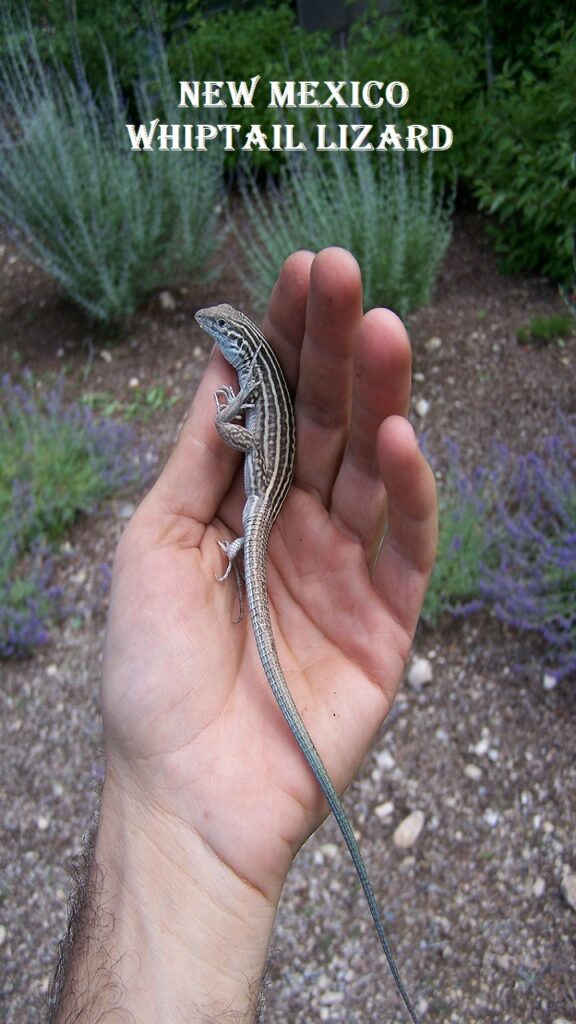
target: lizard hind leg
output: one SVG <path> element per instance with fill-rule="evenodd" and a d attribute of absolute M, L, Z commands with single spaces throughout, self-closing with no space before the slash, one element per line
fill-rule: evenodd
<path fill-rule="evenodd" d="M 239 613 L 238 618 L 234 619 L 234 622 L 240 622 L 243 617 L 243 609 L 244 605 L 243 596 L 243 589 L 244 579 L 242 570 L 238 558 L 244 547 L 244 537 L 242 536 L 230 542 L 219 540 L 218 544 L 228 559 L 228 564 L 224 573 L 216 578 L 218 582 L 224 582 L 229 576 L 233 568 L 235 574 L 239 601 Z"/>

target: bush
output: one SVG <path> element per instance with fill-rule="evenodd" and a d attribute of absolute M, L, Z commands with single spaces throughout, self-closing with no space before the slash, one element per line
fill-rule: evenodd
<path fill-rule="evenodd" d="M 400 154 L 382 155 L 378 161 L 367 158 L 367 154 L 320 154 L 309 148 L 302 160 L 291 162 L 281 176 L 280 187 L 270 185 L 268 196 L 263 197 L 253 183 L 243 187 L 248 227 L 237 234 L 250 269 L 244 280 L 257 303 L 263 305 L 277 276 L 283 260 L 297 248 L 307 248 L 316 251 L 330 245 L 344 246 L 356 256 L 362 270 L 365 308 L 385 304 L 403 316 L 429 299 L 438 269 L 449 242 L 451 233 L 450 220 L 433 185 L 431 161 L 406 163 Z"/>
<path fill-rule="evenodd" d="M 498 617 L 516 628 L 536 634 L 545 645 L 547 666 L 559 678 L 576 673 L 576 426 L 565 421 L 562 433 L 546 440 L 541 454 L 531 453 L 514 461 L 506 489 L 487 525 L 487 541 L 493 546 L 497 556 L 494 564 L 483 566 L 479 590 L 485 599 L 491 602 Z"/>
<path fill-rule="evenodd" d="M 79 405 L 65 406 L 62 378 L 47 390 L 37 388 L 31 375 L 26 373 L 19 384 L 6 374 L 0 383 L 0 516 L 3 526 L 0 542 L 0 656 L 22 653 L 46 637 L 46 623 L 61 608 L 60 593 L 52 584 L 52 549 L 78 515 L 92 511 L 102 499 L 119 490 L 130 489 L 148 479 L 154 464 L 136 442 L 133 430 L 126 425 L 95 417 L 89 408 Z"/>
<path fill-rule="evenodd" d="M 330 45 L 327 33 L 308 32 L 297 26 L 293 6 L 286 3 L 263 3 L 245 10 L 222 11 L 208 16 L 197 14 L 181 32 L 175 32 L 169 45 L 169 63 L 174 80 L 190 80 L 190 66 L 195 67 L 195 77 L 200 80 L 248 80 L 259 74 L 260 80 L 255 92 L 253 108 L 240 107 L 229 111 L 233 116 L 224 119 L 240 124 L 244 132 L 254 123 L 261 125 L 263 132 L 270 133 L 272 124 L 278 122 L 281 111 L 269 107 L 269 81 L 331 79 L 338 75 L 342 60 L 342 51 Z M 255 149 L 248 153 L 248 161 L 253 166 L 276 174 L 285 161 L 282 154 Z M 228 166 L 237 166 L 238 151 L 226 156 Z"/>
<path fill-rule="evenodd" d="M 221 151 L 215 147 L 208 152 L 130 152 L 125 113 L 110 73 L 106 101 L 97 103 L 85 80 L 74 81 L 60 72 L 45 70 L 30 36 L 24 45 L 16 35 L 0 78 L 0 88 L 4 102 L 4 119 L 0 126 L 0 215 L 25 253 L 59 282 L 70 298 L 99 322 L 127 321 L 144 295 L 183 274 L 203 275 L 216 244 L 215 209 L 220 187 Z M 154 83 L 156 113 L 169 109 L 172 122 L 177 104 L 162 48 L 159 44 Z M 142 119 L 146 121 L 151 102 L 141 89 L 140 106 Z"/>
<path fill-rule="evenodd" d="M 511 272 L 529 271 L 547 275 L 562 283 L 570 282 L 573 273 L 574 247 L 574 226 L 576 222 L 576 169 L 573 127 L 574 83 L 576 79 L 576 29 L 566 33 L 557 25 L 540 42 L 535 51 L 532 68 L 508 66 L 496 80 L 492 91 L 476 111 L 474 122 L 477 129 L 477 146 L 470 170 L 473 187 L 481 209 L 494 216 L 488 227 L 504 270 Z"/>
<path fill-rule="evenodd" d="M 492 561 L 492 544 L 486 534 L 486 521 L 494 506 L 499 485 L 499 473 L 490 475 L 482 466 L 470 475 L 463 470 L 457 445 L 448 446 L 449 470 L 439 489 L 439 529 L 437 557 L 422 611 L 422 619 L 435 625 L 442 614 L 464 615 L 480 609 L 484 602 L 480 595 L 480 581 L 484 566 Z"/>
<path fill-rule="evenodd" d="M 481 467 L 470 475 L 461 468 L 457 447 L 450 448 L 450 470 L 440 491 L 439 544 L 437 560 L 423 610 L 423 618 L 434 624 L 442 612 L 465 615 L 483 606 L 491 609 L 498 618 L 519 630 L 536 634 L 545 649 L 546 667 L 560 678 L 576 673 L 576 425 L 563 419 L 561 432 L 543 442 L 542 451 L 517 457 L 504 447 L 494 448 L 488 469 Z"/>
<path fill-rule="evenodd" d="M 410 96 L 407 106 L 390 111 L 387 119 L 399 126 L 416 123 L 429 126 L 434 123 L 445 124 L 454 131 L 453 147 L 435 155 L 434 169 L 436 178 L 450 181 L 466 167 L 469 149 L 475 142 L 469 128 L 469 112 L 472 101 L 480 90 L 478 68 L 480 57 L 472 45 L 462 43 L 462 32 L 457 36 L 458 44 L 442 36 L 439 30 L 430 25 L 423 25 L 417 33 L 397 31 L 390 17 L 366 15 L 352 26 L 346 53 L 346 71 L 342 78 L 365 80 L 403 81 L 409 86 Z M 370 112 L 364 111 L 360 120 L 371 121 Z"/>
<path fill-rule="evenodd" d="M 123 90 L 130 90 L 137 76 L 155 27 L 162 32 L 173 27 L 170 15 L 170 0 L 147 0 L 143 5 L 135 5 L 132 0 L 106 0 L 106 3 L 94 4 L 93 0 L 48 3 L 44 0 L 27 0 L 19 5 L 6 0 L 0 0 L 0 16 L 6 24 L 9 20 L 10 36 L 16 34 L 25 46 L 30 33 L 43 63 L 62 68 L 73 76 L 80 53 L 85 74 L 94 93 L 107 92 L 107 54 L 114 65 Z M 0 65 L 8 58 L 13 44 L 10 38 L 0 36 Z"/>

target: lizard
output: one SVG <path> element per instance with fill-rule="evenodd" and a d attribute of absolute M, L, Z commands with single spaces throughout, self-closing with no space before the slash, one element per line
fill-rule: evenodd
<path fill-rule="evenodd" d="M 239 390 L 223 384 L 214 394 L 216 407 L 215 426 L 224 443 L 244 453 L 244 482 L 246 499 L 242 515 L 243 535 L 230 542 L 218 541 L 228 560 L 227 570 L 218 580 L 225 580 L 234 567 L 240 587 L 241 579 L 235 560 L 242 553 L 244 566 L 243 574 L 251 624 L 262 666 L 278 706 L 316 779 L 335 818 L 351 856 L 367 902 L 392 976 L 413 1024 L 418 1024 L 418 1017 L 401 978 L 393 955 L 373 888 L 357 841 L 343 805 L 292 697 L 281 666 L 274 638 L 267 587 L 267 555 L 270 533 L 292 483 L 295 460 L 295 423 L 292 399 L 280 364 L 270 344 L 260 329 L 245 315 L 227 303 L 196 311 L 195 317 L 200 327 L 210 335 L 227 361 L 237 371 Z"/>

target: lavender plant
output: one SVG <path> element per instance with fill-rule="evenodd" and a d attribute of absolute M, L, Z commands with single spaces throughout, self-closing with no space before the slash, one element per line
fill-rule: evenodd
<path fill-rule="evenodd" d="M 463 470 L 457 447 L 449 447 L 450 469 L 440 491 L 439 544 L 437 562 L 423 610 L 423 618 L 435 624 L 442 612 L 465 615 L 482 607 L 490 608 L 499 619 L 538 638 L 545 651 L 546 668 L 560 679 L 576 673 L 576 424 L 562 418 L 560 432 L 544 441 L 540 452 L 517 456 L 504 446 L 493 447 L 489 469 L 481 467 L 471 474 Z"/>
<path fill-rule="evenodd" d="M 564 419 L 562 432 L 545 440 L 541 454 L 531 453 L 514 460 L 508 459 L 510 470 L 509 483 L 487 525 L 487 539 L 493 542 L 497 557 L 496 564 L 483 566 L 480 581 L 480 594 L 492 603 L 497 617 L 517 628 L 537 634 L 545 646 L 547 668 L 559 678 L 576 673 L 576 425 Z"/>
<path fill-rule="evenodd" d="M 257 303 L 263 304 L 286 257 L 299 247 L 317 250 L 329 245 L 343 246 L 354 253 L 362 270 L 365 306 L 387 305 L 403 316 L 428 300 L 451 236 L 450 216 L 434 186 L 431 161 L 406 164 L 400 154 L 378 154 L 372 158 L 366 153 L 318 153 L 311 143 L 301 160 L 289 163 L 282 174 L 279 186 L 269 185 L 269 195 L 263 197 L 255 183 L 245 182 L 243 193 L 249 230 L 236 232 L 250 268 L 244 280 Z"/>
<path fill-rule="evenodd" d="M 439 529 L 437 558 L 422 611 L 423 620 L 435 625 L 442 614 L 465 615 L 477 610 L 486 602 L 480 593 L 480 581 L 484 566 L 491 563 L 494 557 L 494 539 L 487 536 L 486 523 L 495 506 L 499 482 L 498 470 L 490 472 L 480 467 L 470 474 L 463 470 L 458 445 L 447 444 L 449 467 L 439 486 Z"/>
<path fill-rule="evenodd" d="M 0 655 L 5 656 L 24 652 L 46 637 L 47 624 L 63 607 L 61 594 L 53 583 L 53 546 L 79 514 L 91 511 L 105 497 L 119 490 L 127 490 L 149 479 L 155 461 L 136 440 L 134 430 L 126 424 L 95 416 L 87 406 L 65 403 L 62 377 L 50 387 L 40 387 L 29 373 L 24 373 L 20 382 L 5 374 L 0 383 L 0 516 L 3 526 L 0 544 Z"/>
<path fill-rule="evenodd" d="M 110 71 L 106 95 L 96 100 L 80 68 L 75 82 L 60 70 L 47 69 L 40 60 L 31 29 L 26 38 L 12 29 L 5 7 L 0 10 L 0 26 L 6 39 L 7 55 L 0 73 L 0 217 L 24 253 L 58 281 L 70 298 L 95 319 L 103 322 L 127 320 L 145 294 L 183 275 L 204 276 L 218 237 L 215 222 L 223 155 L 220 146 L 204 152 L 131 152 L 125 124 L 128 118 Z M 160 40 L 155 62 L 154 115 L 169 122 L 178 120 L 177 99 Z M 150 115 L 150 103 L 143 89 L 140 93 L 142 121 Z"/>

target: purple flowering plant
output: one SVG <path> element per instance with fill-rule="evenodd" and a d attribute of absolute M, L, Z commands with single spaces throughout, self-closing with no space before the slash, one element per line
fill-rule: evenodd
<path fill-rule="evenodd" d="M 508 454 L 508 483 L 487 524 L 487 536 L 497 557 L 491 565 L 483 565 L 480 577 L 480 594 L 491 603 L 497 616 L 514 627 L 538 635 L 544 647 L 546 668 L 559 679 L 576 673 L 576 425 L 563 418 L 561 432 L 545 440 L 540 453 L 531 453 L 515 458 Z"/>
<path fill-rule="evenodd" d="M 423 618 L 435 624 L 442 612 L 464 615 L 484 607 L 492 610 L 496 617 L 520 631 L 529 632 L 539 639 L 546 669 L 560 679 L 576 673 L 576 424 L 561 416 L 559 432 L 544 440 L 540 451 L 518 456 L 502 445 L 493 447 L 489 467 L 480 467 L 470 474 L 463 469 L 457 445 L 448 446 L 450 468 L 440 489 L 440 533 L 437 561 L 423 611 Z"/>
<path fill-rule="evenodd" d="M 61 377 L 48 387 L 42 387 L 26 370 L 18 382 L 7 373 L 0 382 L 0 516 L 2 523 L 0 538 L 0 656 L 23 654 L 47 639 L 49 622 L 64 612 L 63 596 L 53 582 L 55 566 L 54 546 L 78 516 L 92 511 L 107 496 L 147 482 L 153 470 L 154 459 L 137 440 L 134 429 L 126 424 L 97 416 L 86 406 L 64 401 L 64 382 Z"/>

